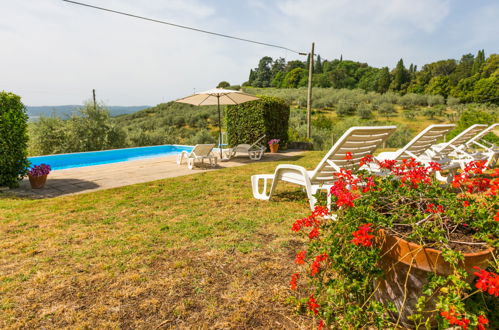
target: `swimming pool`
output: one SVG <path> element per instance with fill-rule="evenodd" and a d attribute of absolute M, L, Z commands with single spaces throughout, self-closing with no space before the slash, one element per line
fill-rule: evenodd
<path fill-rule="evenodd" d="M 63 154 L 52 155 L 31 157 L 28 158 L 32 165 L 39 165 L 43 163 L 51 166 L 52 170 L 91 166 L 96 165 L 113 163 L 150 158 L 172 155 L 185 151 L 191 152 L 194 146 L 169 145 L 161 145 L 159 146 L 155 146 L 119 149 L 100 151 Z"/>

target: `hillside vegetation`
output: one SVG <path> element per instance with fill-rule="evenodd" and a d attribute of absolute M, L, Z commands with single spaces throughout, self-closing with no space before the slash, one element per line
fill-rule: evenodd
<path fill-rule="evenodd" d="M 33 120 L 41 116 L 54 116 L 66 119 L 70 117 L 81 109 L 87 106 L 75 105 L 62 105 L 60 106 L 27 106 L 26 108 L 28 116 Z M 106 106 L 111 116 L 116 116 L 125 114 L 129 114 L 151 107 L 143 105 L 145 106 Z"/>
<path fill-rule="evenodd" d="M 487 59 L 484 50 L 480 50 L 476 56 L 469 54 L 463 55 L 460 60 L 448 59 L 426 64 L 419 71 L 416 65 L 411 64 L 407 69 L 402 58 L 391 71 L 388 67 L 379 68 L 373 67 L 367 64 L 344 59 L 322 60 L 319 54 L 314 62 L 312 83 L 314 87 L 360 89 L 382 93 L 390 91 L 402 94 L 410 93 L 439 95 L 445 97 L 457 98 L 462 102 L 491 102 L 499 105 L 499 54 L 491 54 Z M 287 62 L 282 58 L 274 59 L 265 55 L 259 62 L 255 69 L 250 70 L 249 79 L 242 86 L 287 88 L 307 87 L 308 81 L 309 60 L 304 62 L 296 60 Z"/>
<path fill-rule="evenodd" d="M 313 88 L 312 139 L 306 139 L 306 89 L 244 88 L 247 93 L 274 96 L 284 99 L 292 106 L 289 127 L 289 141 L 302 141 L 313 142 L 315 149 L 326 149 L 351 126 L 396 124 L 399 128 L 387 143 L 386 147 L 399 147 L 403 145 L 418 132 L 429 124 L 449 122 L 458 124 L 463 129 L 474 123 L 482 123 L 491 124 L 496 122 L 499 111 L 495 104 L 460 104 L 459 100 L 450 97 L 446 99 L 439 95 L 429 95 L 410 93 L 403 95 L 391 92 L 384 93 L 368 92 L 358 89 Z M 178 144 L 193 145 L 201 143 L 216 143 L 218 134 L 218 114 L 215 106 L 198 107 L 181 103 L 169 102 L 131 114 L 111 117 L 104 107 L 99 107 L 96 111 L 91 105 L 81 109 L 79 114 L 74 115 L 67 120 L 54 117 L 42 117 L 36 122 L 30 124 L 30 155 L 46 154 L 165 144 Z M 222 108 L 222 125 L 225 126 L 225 116 Z M 460 120 L 466 112 L 466 120 Z"/>
<path fill-rule="evenodd" d="M 464 129 L 475 123 L 491 124 L 496 122 L 499 112 L 499 107 L 492 104 L 459 104 L 458 100 L 450 98 L 446 101 L 441 95 L 426 95 L 410 93 L 404 95 L 388 92 L 383 94 L 354 89 L 313 88 L 312 136 L 311 140 L 306 139 L 306 110 L 307 88 L 289 89 L 265 88 L 247 88 L 243 90 L 251 94 L 276 96 L 284 99 L 293 106 L 290 121 L 290 141 L 308 141 L 313 142 L 316 149 L 326 149 L 351 126 L 374 125 L 397 125 L 398 129 L 387 142 L 387 147 L 399 147 L 404 145 L 416 134 L 430 124 L 447 123 L 455 123 L 458 127 L 449 133 L 449 139 Z M 487 137 L 495 142 L 497 138 L 492 134 Z"/>

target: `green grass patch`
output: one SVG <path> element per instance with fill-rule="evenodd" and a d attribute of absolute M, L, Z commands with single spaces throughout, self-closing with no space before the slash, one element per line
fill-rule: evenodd
<path fill-rule="evenodd" d="M 177 313 L 187 325 L 239 324 L 247 327 L 253 316 L 247 314 L 248 308 L 263 304 L 258 308 L 276 310 L 275 296 L 287 297 L 287 282 L 297 237 L 290 231 L 291 222 L 308 214 L 308 204 L 305 194 L 296 186 L 280 185 L 276 199 L 270 202 L 253 199 L 249 176 L 260 173 L 272 173 L 278 162 L 256 162 L 249 165 L 83 194 L 40 200 L 33 200 L 4 196 L 0 196 L 0 261 L 0 286 L 1 304 L 0 327 L 142 327 L 146 319 L 157 326 L 167 317 Z M 313 168 L 324 152 L 309 152 L 288 162 Z M 283 321 L 272 312 L 256 315 L 270 326 L 277 319 L 281 324 L 301 318 L 289 309 Z M 214 302 L 218 304 L 232 303 L 231 312 L 214 312 Z M 178 298 L 180 291 L 185 299 L 197 302 L 184 304 Z M 129 310 L 129 316 L 121 318 L 119 310 Z M 274 298 L 263 298 L 271 290 Z"/>

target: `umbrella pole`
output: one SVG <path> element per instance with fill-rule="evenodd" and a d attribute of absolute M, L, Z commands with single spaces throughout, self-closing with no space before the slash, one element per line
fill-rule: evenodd
<path fill-rule="evenodd" d="M 217 96 L 218 115 L 219 133 L 219 146 L 220 156 L 220 160 L 222 160 L 222 139 L 221 122 L 220 104 L 220 96 Z"/>

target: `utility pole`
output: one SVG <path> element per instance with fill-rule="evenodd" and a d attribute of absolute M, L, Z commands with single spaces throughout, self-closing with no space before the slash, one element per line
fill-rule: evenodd
<path fill-rule="evenodd" d="M 308 84 L 307 105 L 307 138 L 311 138 L 311 118 L 312 96 L 312 79 L 313 75 L 314 55 L 314 41 L 312 44 L 311 52 L 309 55 L 309 73 Z"/>
<path fill-rule="evenodd" d="M 94 109 L 95 111 L 97 107 L 96 104 L 96 96 L 95 89 L 92 90 L 93 94 L 93 99 Z"/>

